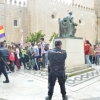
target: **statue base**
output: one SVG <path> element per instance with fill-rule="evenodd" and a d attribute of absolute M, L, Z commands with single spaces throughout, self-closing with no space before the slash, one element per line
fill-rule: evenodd
<path fill-rule="evenodd" d="M 82 38 L 56 38 L 55 40 L 54 38 L 54 42 L 57 40 L 61 40 L 62 42 L 62 49 L 65 50 L 66 50 L 67 54 L 67 58 L 65 62 L 66 71 L 67 73 L 71 73 L 85 69 L 89 68 L 90 67 L 86 64 L 85 64 L 84 49 L 84 42 Z"/>

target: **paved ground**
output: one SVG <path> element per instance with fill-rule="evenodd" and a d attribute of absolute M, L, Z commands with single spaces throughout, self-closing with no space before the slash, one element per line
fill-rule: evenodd
<path fill-rule="evenodd" d="M 47 79 L 46 79 L 39 77 L 38 77 L 33 74 L 32 73 L 31 75 L 32 71 L 31 72 L 27 71 L 29 70 L 25 71 L 23 69 L 19 72 L 17 72 L 9 74 L 10 82 L 9 84 L 4 84 L 1 82 L 5 79 L 3 75 L 0 79 L 0 96 L 1 100 L 46 100 L 44 99 L 47 94 L 48 88 L 47 89 L 48 85 Z M 68 93 L 69 99 L 70 100 L 100 100 L 100 76 L 97 77 L 87 82 L 81 84 L 75 87 L 71 87 L 66 85 L 67 95 Z M 62 100 L 60 92 L 60 89 L 58 83 L 56 83 L 54 95 L 52 100 Z M 97 69 L 98 70 L 100 70 L 100 66 L 95 66 L 93 67 Z"/>

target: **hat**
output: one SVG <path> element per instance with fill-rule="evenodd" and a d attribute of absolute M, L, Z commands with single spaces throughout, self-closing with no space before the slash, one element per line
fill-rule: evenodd
<path fill-rule="evenodd" d="M 55 46 L 59 46 L 63 43 L 59 40 L 55 41 Z"/>

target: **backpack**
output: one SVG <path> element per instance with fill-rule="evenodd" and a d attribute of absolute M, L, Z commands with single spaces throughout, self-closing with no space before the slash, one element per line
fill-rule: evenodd
<path fill-rule="evenodd" d="M 9 59 L 10 61 L 14 61 L 15 59 L 14 53 L 10 53 Z"/>
<path fill-rule="evenodd" d="M 33 51 L 32 47 L 31 49 L 27 51 L 27 54 L 30 56 L 32 56 Z"/>
<path fill-rule="evenodd" d="M 49 50 L 49 48 L 47 44 L 46 43 L 44 50 L 47 51 Z"/>

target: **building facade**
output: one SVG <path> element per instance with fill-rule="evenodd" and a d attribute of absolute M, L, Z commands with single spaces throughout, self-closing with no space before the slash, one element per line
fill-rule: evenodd
<path fill-rule="evenodd" d="M 4 27 L 6 34 L 6 39 L 10 42 L 14 41 L 15 42 L 19 42 L 22 35 L 24 36 L 24 39 L 28 36 L 30 32 L 35 32 L 41 30 L 42 30 L 45 35 L 46 33 L 45 40 L 48 42 L 50 38 L 50 37 L 54 32 L 59 33 L 59 28 L 58 19 L 67 16 L 68 12 L 71 11 L 73 12 L 74 21 L 79 24 L 78 25 L 77 28 L 76 37 L 82 37 L 88 39 L 93 44 L 95 44 L 96 40 L 99 40 L 100 38 L 99 32 L 100 30 L 99 23 L 100 5 L 100 1 L 98 0 L 72 0 L 72 4 L 68 5 L 70 4 L 62 2 L 60 1 L 59 3 L 58 0 L 28 0 L 27 3 L 27 8 L 23 2 L 23 5 L 25 6 L 17 6 L 16 3 L 16 1 L 14 5 L 8 4 L 4 1 L 6 0 L 1 0 L 0 7 L 2 10 L 0 8 L 0 19 L 3 19 L 1 20 L 0 21 L 0 25 L 4 25 Z M 19 4 L 21 5 L 20 1 Z"/>
<path fill-rule="evenodd" d="M 45 38 L 47 42 L 50 38 L 50 37 L 53 33 L 54 32 L 59 33 L 59 29 L 58 18 L 62 18 L 66 16 L 67 16 L 68 12 L 71 11 L 73 12 L 74 21 L 77 23 L 78 23 L 77 31 L 76 33 L 76 37 L 82 37 L 87 39 L 90 40 L 91 43 L 95 44 L 95 43 L 97 36 L 97 27 L 96 20 L 97 20 L 94 7 L 94 0 L 72 0 L 72 4 L 68 5 L 70 4 L 66 4 L 63 2 L 58 2 L 54 0 L 29 0 L 28 4 L 27 5 L 28 12 L 29 14 L 27 15 L 30 15 L 29 18 L 31 22 L 31 26 L 29 30 L 33 32 L 40 30 L 44 30 L 43 31 L 44 34 L 45 32 L 46 36 Z"/>
<path fill-rule="evenodd" d="M 13 42 L 19 42 L 22 35 L 23 35 L 25 39 L 29 33 L 28 32 L 28 26 L 27 28 L 28 24 L 27 11 L 27 7 L 25 7 L 25 3 L 23 1 L 23 7 L 22 5 L 21 7 L 22 3 L 21 5 L 22 2 L 19 2 L 19 6 L 17 6 L 17 4 L 16 0 L 12 6 L 12 0 L 10 0 L 10 2 L 8 5 L 7 0 L 1 0 L 0 3 L 0 25 L 3 25 L 4 27 L 5 32 L 6 36 L 6 37 L 2 39 L 5 39 L 9 42 L 15 41 Z"/>

